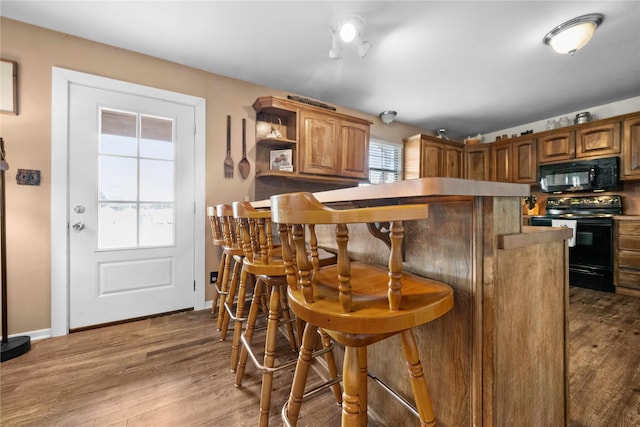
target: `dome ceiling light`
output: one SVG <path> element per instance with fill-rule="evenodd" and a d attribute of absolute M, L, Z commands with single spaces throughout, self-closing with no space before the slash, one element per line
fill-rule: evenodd
<path fill-rule="evenodd" d="M 397 112 L 392 110 L 388 110 L 380 113 L 379 116 L 381 120 L 384 124 L 389 125 L 394 121 L 397 114 Z"/>
<path fill-rule="evenodd" d="M 601 14 L 588 14 L 570 20 L 559 25 L 546 34 L 543 40 L 544 43 L 552 47 L 557 53 L 573 55 L 578 50 L 585 46 L 590 40 L 596 29 L 602 22 L 605 17 Z"/>
<path fill-rule="evenodd" d="M 343 57 L 341 44 L 354 45 L 361 58 L 364 58 L 373 45 L 362 38 L 366 27 L 366 23 L 359 15 L 353 14 L 348 14 L 336 21 L 331 30 L 332 36 L 332 41 L 331 48 L 329 52 L 329 57 L 333 59 L 340 59 Z"/>

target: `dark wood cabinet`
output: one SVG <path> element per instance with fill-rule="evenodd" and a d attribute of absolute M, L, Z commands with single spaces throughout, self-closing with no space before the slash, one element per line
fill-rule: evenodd
<path fill-rule="evenodd" d="M 536 183 L 538 178 L 537 145 L 536 139 L 527 139 L 523 140 L 517 140 L 512 142 L 512 178 L 511 182 L 518 183 Z"/>
<path fill-rule="evenodd" d="M 342 114 L 296 101 L 276 97 L 268 96 L 259 98 L 253 104 L 256 113 L 256 178 L 288 178 L 310 182 L 314 181 L 342 185 L 355 185 L 368 179 L 368 154 L 370 121 Z M 293 171 L 272 170 L 270 159 L 273 150 L 291 150 Z M 274 129 L 278 133 L 274 137 Z"/>
<path fill-rule="evenodd" d="M 491 167 L 492 172 L 491 175 L 493 181 L 504 182 L 512 182 L 512 144 L 506 140 L 502 142 L 497 142 L 492 144 L 491 151 L 491 156 L 492 160 Z"/>
<path fill-rule="evenodd" d="M 620 136 L 620 122 L 613 122 L 604 124 L 591 126 L 587 125 L 576 129 L 576 158 L 593 157 L 595 156 L 600 157 L 619 154 L 621 150 Z"/>
<path fill-rule="evenodd" d="M 544 163 L 570 160 L 575 158 L 575 131 L 564 131 L 560 131 L 546 132 L 538 137 L 538 163 Z"/>
<path fill-rule="evenodd" d="M 616 292 L 630 294 L 640 296 L 640 220 L 617 220 L 614 224 L 615 231 L 614 272 L 614 284 L 616 288 Z"/>
<path fill-rule="evenodd" d="M 491 148 L 492 144 L 471 144 L 464 146 L 464 165 L 465 171 L 464 175 L 465 179 L 491 181 Z"/>
<path fill-rule="evenodd" d="M 418 134 L 411 137 L 404 139 L 404 164 L 403 171 L 404 179 L 422 178 L 431 177 L 446 177 L 463 178 L 463 145 L 460 143 L 422 134 Z"/>
<path fill-rule="evenodd" d="M 640 179 L 640 115 L 638 116 L 629 118 L 623 121 L 622 164 L 621 178 L 629 180 L 632 179 Z"/>

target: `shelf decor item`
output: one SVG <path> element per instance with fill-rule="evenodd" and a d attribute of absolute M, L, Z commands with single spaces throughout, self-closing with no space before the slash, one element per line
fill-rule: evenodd
<path fill-rule="evenodd" d="M 282 133 L 281 135 L 280 129 L 282 125 L 282 120 L 278 117 L 277 116 L 278 124 L 277 129 L 272 122 L 271 126 L 271 130 L 270 133 L 265 137 L 269 138 L 275 138 L 277 139 L 282 138 Z"/>
<path fill-rule="evenodd" d="M 280 171 L 293 172 L 293 168 L 292 157 L 293 154 L 292 149 L 284 149 L 280 150 L 274 150 L 270 151 L 270 170 Z"/>

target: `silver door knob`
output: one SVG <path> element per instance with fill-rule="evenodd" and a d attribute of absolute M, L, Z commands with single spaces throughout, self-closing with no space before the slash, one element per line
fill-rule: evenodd
<path fill-rule="evenodd" d="M 85 228 L 85 224 L 82 222 L 78 222 L 74 224 L 73 223 L 72 228 L 76 231 L 80 231 L 84 229 Z"/>

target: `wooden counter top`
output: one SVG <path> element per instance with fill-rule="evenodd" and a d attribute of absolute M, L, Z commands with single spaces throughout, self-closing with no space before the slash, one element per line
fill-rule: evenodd
<path fill-rule="evenodd" d="M 505 196 L 524 197 L 530 195 L 530 186 L 526 184 L 517 184 L 483 181 L 478 181 L 453 178 L 420 178 L 389 183 L 318 192 L 313 195 L 322 203 L 350 201 L 383 200 L 394 200 L 404 198 L 438 196 L 459 196 L 463 197 L 484 196 Z M 251 202 L 254 207 L 270 207 L 269 200 Z"/>

